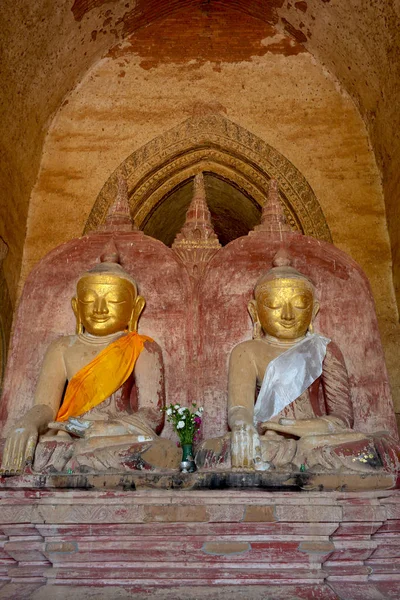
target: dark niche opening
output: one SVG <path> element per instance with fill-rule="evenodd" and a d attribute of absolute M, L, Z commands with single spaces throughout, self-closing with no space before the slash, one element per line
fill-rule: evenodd
<path fill-rule="evenodd" d="M 213 173 L 204 172 L 204 178 L 207 203 L 210 211 L 212 224 L 221 244 L 224 245 L 237 238 L 245 235 L 260 222 L 261 209 L 254 199 L 241 189 L 231 182 Z M 186 213 L 193 196 L 193 177 L 183 182 L 165 195 L 159 203 L 150 214 L 142 227 L 145 234 L 160 240 L 168 246 L 172 245 L 176 235 L 181 229 L 185 221 Z"/>

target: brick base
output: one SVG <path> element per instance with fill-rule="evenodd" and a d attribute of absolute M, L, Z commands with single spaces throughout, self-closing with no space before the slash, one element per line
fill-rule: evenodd
<path fill-rule="evenodd" d="M 143 589 L 150 587 L 221 585 L 314 585 L 348 583 L 376 583 L 400 581 L 400 491 L 344 493 L 332 492 L 275 492 L 239 490 L 231 491 L 80 491 L 44 491 L 2 490 L 0 494 L 0 579 L 8 584 L 101 585 Z"/>

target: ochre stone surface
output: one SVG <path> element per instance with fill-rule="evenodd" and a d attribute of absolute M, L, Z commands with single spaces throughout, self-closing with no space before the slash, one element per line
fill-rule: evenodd
<path fill-rule="evenodd" d="M 248 506 L 245 513 L 244 522 L 272 522 L 276 520 L 274 512 L 274 506 Z"/>
<path fill-rule="evenodd" d="M 145 522 L 180 522 L 201 522 L 208 521 L 208 517 L 206 507 L 201 505 L 199 506 L 166 506 L 149 506 L 145 511 L 145 516 L 144 518 Z"/>
<path fill-rule="evenodd" d="M 237 542 L 233 541 L 231 542 L 207 542 L 204 544 L 202 549 L 204 553 L 215 555 L 221 555 L 223 556 L 233 554 L 241 554 L 247 552 L 251 549 L 251 545 L 247 542 Z"/>

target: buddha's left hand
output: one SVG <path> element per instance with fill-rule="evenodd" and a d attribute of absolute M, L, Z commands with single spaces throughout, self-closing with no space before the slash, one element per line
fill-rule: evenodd
<path fill-rule="evenodd" d="M 280 418 L 279 422 L 269 421 L 265 422 L 260 425 L 260 430 L 263 432 L 270 430 L 289 434 L 300 437 L 311 435 L 321 435 L 331 433 L 328 422 L 326 420 L 317 418 L 313 419 L 298 419 Z"/>
<path fill-rule="evenodd" d="M 140 441 L 151 441 L 154 437 L 154 433 L 144 420 L 137 415 L 129 415 L 129 421 L 124 422 L 116 420 L 106 421 L 94 421 L 73 417 L 69 418 L 67 422 L 51 422 L 48 428 L 58 430 L 60 429 L 86 439 L 97 437 L 123 436 L 130 435 L 141 437 Z"/>

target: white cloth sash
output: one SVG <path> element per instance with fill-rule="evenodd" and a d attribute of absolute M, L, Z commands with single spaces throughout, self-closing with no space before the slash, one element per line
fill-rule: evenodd
<path fill-rule="evenodd" d="M 271 361 L 267 367 L 254 409 L 254 423 L 270 420 L 295 400 L 322 374 L 322 365 L 330 339 L 317 334 L 307 334 L 305 338 Z"/>

